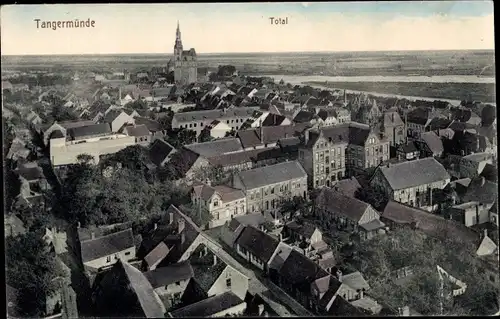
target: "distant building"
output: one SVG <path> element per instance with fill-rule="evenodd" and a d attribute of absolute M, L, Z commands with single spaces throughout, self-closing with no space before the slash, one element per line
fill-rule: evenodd
<path fill-rule="evenodd" d="M 169 70 L 173 65 L 174 73 L 174 79 L 177 84 L 184 85 L 197 82 L 198 77 L 197 72 L 197 57 L 194 47 L 186 51 L 183 48 L 180 29 L 179 24 L 177 24 L 176 39 L 174 49 L 174 53 L 173 62 L 171 59 L 169 62 Z"/>

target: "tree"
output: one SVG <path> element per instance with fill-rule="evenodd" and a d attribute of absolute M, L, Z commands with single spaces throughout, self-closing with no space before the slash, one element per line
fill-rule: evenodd
<path fill-rule="evenodd" d="M 193 222 L 201 228 L 205 228 L 213 218 L 213 217 L 205 206 L 201 205 L 187 204 L 189 205 L 183 205 L 180 207 L 181 211 L 185 213 L 187 216 L 191 218 Z"/>
<path fill-rule="evenodd" d="M 140 145 L 133 145 L 125 148 L 117 152 L 106 157 L 102 162 L 101 167 L 104 168 L 109 166 L 113 166 L 119 163 L 125 168 L 138 172 L 143 172 L 145 165 L 151 163 L 149 156 L 148 149 Z"/>
<path fill-rule="evenodd" d="M 91 164 L 95 164 L 95 160 L 94 156 L 93 156 L 89 154 L 78 154 L 76 158 L 78 163 L 81 164 L 86 164 L 90 165 Z"/>
<path fill-rule="evenodd" d="M 208 180 L 213 184 L 211 185 L 218 185 L 222 184 L 225 180 L 226 179 L 226 175 L 224 171 L 222 166 L 218 165 L 217 166 L 213 166 L 205 167 L 195 170 L 193 175 L 195 179 L 204 182 Z"/>
<path fill-rule="evenodd" d="M 199 137 L 199 141 L 200 143 L 213 141 L 214 139 L 210 134 L 208 130 L 203 130 L 200 135 Z"/>
<path fill-rule="evenodd" d="M 234 66 L 230 65 L 222 65 L 218 67 L 218 70 L 217 75 L 220 76 L 231 76 L 236 72 L 236 68 Z"/>
<path fill-rule="evenodd" d="M 182 128 L 180 129 L 175 129 L 169 132 L 168 133 L 166 138 L 167 142 L 173 146 L 175 148 L 179 148 L 185 145 L 191 144 L 195 142 L 196 142 L 196 132 L 192 130 Z"/>
<path fill-rule="evenodd" d="M 237 132 L 233 127 L 230 131 L 226 132 L 225 137 L 235 137 L 237 133 Z"/>
<path fill-rule="evenodd" d="M 374 188 L 370 186 L 365 186 L 357 190 L 354 197 L 369 204 L 377 210 L 379 211 L 383 211 L 389 199 L 387 195 L 382 191 L 378 189 Z"/>
<path fill-rule="evenodd" d="M 493 106 L 489 104 L 488 103 L 481 111 L 481 125 L 484 126 L 491 126 L 496 118 L 496 108 Z"/>
<path fill-rule="evenodd" d="M 216 82 L 218 79 L 218 74 L 216 73 L 210 73 L 209 76 L 209 82 Z"/>
<path fill-rule="evenodd" d="M 137 110 L 143 110 L 148 109 L 148 106 L 146 102 L 140 99 L 138 100 L 132 101 L 127 103 L 124 107 L 127 108 Z"/>
<path fill-rule="evenodd" d="M 78 120 L 78 116 L 71 110 L 63 106 L 63 101 L 62 101 L 57 97 L 52 97 L 51 100 L 52 106 L 51 111 L 49 117 L 52 121 L 59 121 L 57 122 L 67 121 Z"/>
<path fill-rule="evenodd" d="M 280 211 L 286 219 L 291 219 L 298 211 L 301 216 L 307 215 L 310 204 L 303 197 L 299 196 L 294 196 L 292 197 L 287 197 L 282 199 L 280 203 Z"/>
<path fill-rule="evenodd" d="M 55 260 L 55 255 L 50 252 L 49 248 L 42 238 L 43 233 L 37 232 L 30 232 L 16 237 L 10 237 L 6 239 L 6 275 L 7 283 L 18 290 L 20 295 L 18 300 L 20 311 L 23 316 L 36 317 L 41 317 L 47 315 L 45 312 L 45 297 L 54 292 L 58 287 L 57 283 L 54 279 L 63 274 L 60 272 Z"/>

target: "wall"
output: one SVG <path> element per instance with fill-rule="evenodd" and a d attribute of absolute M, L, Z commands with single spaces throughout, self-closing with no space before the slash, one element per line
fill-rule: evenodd
<path fill-rule="evenodd" d="M 242 274 L 230 266 L 227 266 L 212 286 L 208 292 L 208 297 L 215 295 L 228 291 L 231 291 L 244 301 L 246 295 L 248 288 L 249 278 Z M 226 279 L 231 279 L 231 286 L 229 289 L 226 285 Z"/>
<path fill-rule="evenodd" d="M 113 120 L 111 124 L 111 128 L 112 132 L 117 132 L 123 125 L 127 123 L 130 124 L 134 124 L 135 122 L 135 120 L 127 114 L 124 112 L 122 112 L 118 117 Z"/>
<path fill-rule="evenodd" d="M 78 144 L 73 144 L 67 143 L 63 146 L 53 145 L 51 141 L 50 152 L 50 159 L 53 166 L 73 164 L 77 162 L 77 156 L 81 154 L 88 154 L 94 156 L 95 163 L 98 163 L 100 155 L 115 153 L 129 146 L 136 144 L 135 137 L 122 135 L 120 137 L 107 140 L 98 140 L 94 142 L 89 142 Z"/>
<path fill-rule="evenodd" d="M 91 267 L 97 269 L 98 269 L 105 266 L 110 266 L 116 263 L 117 259 L 120 258 L 121 260 L 128 261 L 136 258 L 136 250 L 135 246 L 119 252 L 115 254 L 113 254 L 96 259 L 91 261 L 85 262 L 84 263 L 85 266 Z M 111 258 L 110 262 L 107 262 L 107 257 L 111 257 Z M 129 253 L 128 255 L 126 254 Z"/>
<path fill-rule="evenodd" d="M 181 293 L 184 292 L 189 282 L 189 280 L 183 280 L 178 283 L 180 284 L 174 283 L 173 283 L 165 287 L 166 286 L 159 287 L 154 289 L 157 294 L 161 296 L 169 296 L 177 293 Z"/>
<path fill-rule="evenodd" d="M 242 303 L 238 305 L 233 307 L 217 313 L 210 316 L 211 317 L 224 317 L 227 315 L 242 315 L 245 310 L 246 310 L 247 306 L 245 302 L 242 302 Z"/>
<path fill-rule="evenodd" d="M 377 219 L 378 220 L 380 216 L 379 215 L 374 209 L 370 206 L 365 212 L 360 219 L 358 223 L 359 225 L 364 224 Z"/>
<path fill-rule="evenodd" d="M 217 194 L 213 196 L 213 197 L 209 204 L 208 210 L 214 217 L 210 224 L 210 228 L 211 228 L 223 225 L 226 221 L 230 221 L 234 216 L 244 215 L 247 211 L 245 198 L 240 199 L 229 202 L 223 202 L 221 198 Z M 215 199 L 217 199 L 219 203 L 219 206 L 215 208 L 214 203 Z M 217 214 L 219 215 L 217 219 Z"/>
<path fill-rule="evenodd" d="M 236 244 L 236 252 L 247 261 L 251 263 L 258 268 L 262 270 L 264 270 L 265 267 L 263 263 L 259 263 L 261 262 L 253 255 L 248 251 L 243 248 L 238 244 Z"/>

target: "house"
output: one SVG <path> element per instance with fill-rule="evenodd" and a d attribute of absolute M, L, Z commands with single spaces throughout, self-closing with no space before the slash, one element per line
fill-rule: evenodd
<path fill-rule="evenodd" d="M 5 238 L 9 237 L 10 236 L 15 237 L 26 233 L 26 227 L 25 229 L 24 224 L 16 215 L 12 214 L 7 214 L 9 215 L 4 215 L 4 227 L 5 231 L 4 234 Z"/>
<path fill-rule="evenodd" d="M 247 210 L 246 207 L 246 197 L 242 190 L 232 188 L 224 185 L 212 186 L 210 181 L 208 179 L 205 184 L 197 185 L 192 188 L 191 195 L 191 199 L 194 207 L 202 207 L 207 210 L 213 217 L 209 224 L 209 228 L 217 227 L 222 225 L 231 220 L 233 217 L 245 214 Z"/>
<path fill-rule="evenodd" d="M 445 117 L 437 113 L 431 109 L 423 107 L 419 107 L 412 110 L 406 115 L 406 125 L 408 133 L 408 136 L 415 138 L 419 138 L 420 134 L 424 132 L 429 131 L 429 125 L 434 118 L 439 117 L 442 119 Z M 434 123 L 433 130 L 440 129 L 444 129 L 448 127 L 436 127 L 437 124 L 442 124 L 435 121 Z M 452 121 L 447 120 L 448 126 Z"/>
<path fill-rule="evenodd" d="M 323 188 L 320 192 L 315 200 L 314 207 L 314 212 L 315 216 L 319 217 L 323 225 L 327 228 L 335 226 L 340 229 L 357 232 L 362 239 L 370 239 L 378 234 L 384 232 L 385 224 L 381 222 L 379 213 L 370 205 L 355 198 L 349 197 L 328 188 Z"/>
<path fill-rule="evenodd" d="M 52 134 L 56 134 L 56 136 L 60 136 L 65 137 L 68 129 L 72 129 L 80 127 L 87 126 L 95 124 L 93 121 L 87 120 L 82 121 L 78 120 L 80 121 L 75 121 L 55 122 L 45 130 L 44 129 L 43 136 L 45 145 L 47 145 L 49 141 L 53 136 Z M 54 138 L 60 138 L 55 136 L 54 136 Z"/>
<path fill-rule="evenodd" d="M 279 114 L 269 113 L 268 114 L 265 118 L 264 121 L 262 121 L 260 125 L 265 126 L 276 126 L 291 125 L 292 123 L 287 117 Z M 256 126 L 251 126 L 254 127 Z"/>
<path fill-rule="evenodd" d="M 349 141 L 349 128 L 343 125 L 342 126 L 322 128 L 318 130 L 306 130 L 304 136 L 304 144 L 299 147 L 298 160 L 302 164 L 308 175 L 310 185 L 316 188 L 324 185 L 330 187 L 345 176 L 346 166 L 345 156 Z"/>
<path fill-rule="evenodd" d="M 389 141 L 383 133 L 378 133 L 370 128 L 369 126 L 353 122 L 349 124 L 349 143 L 346 152 L 346 171 L 348 176 L 352 176 L 369 168 L 376 167 L 380 164 L 388 160 L 390 156 L 389 149 Z"/>
<path fill-rule="evenodd" d="M 132 136 L 135 137 L 135 143 L 144 146 L 148 146 L 151 142 L 152 135 L 150 131 L 148 129 L 146 125 L 142 124 L 143 125 L 138 125 L 136 126 L 132 125 L 128 125 L 123 128 L 123 132 L 128 136 Z"/>
<path fill-rule="evenodd" d="M 216 109 L 212 110 L 194 111 L 174 114 L 172 121 L 172 128 L 175 129 L 184 128 L 192 130 L 196 132 L 196 136 L 198 137 L 205 126 L 211 124 L 214 120 L 218 120 L 227 124 L 235 130 L 239 130 L 243 123 L 252 116 L 256 108 L 248 107 L 240 107 L 236 108 L 226 109 L 220 110 Z"/>
<path fill-rule="evenodd" d="M 78 162 L 78 156 L 82 154 L 87 154 L 93 156 L 95 163 L 98 163 L 102 155 L 113 154 L 125 148 L 136 144 L 136 137 L 123 134 L 105 133 L 111 130 L 108 124 L 104 123 L 85 127 L 71 129 L 70 134 L 70 138 L 68 141 L 59 130 L 58 138 L 52 138 L 50 144 L 50 158 L 52 166 L 61 166 L 74 164 Z"/>
<path fill-rule="evenodd" d="M 320 109 L 316 114 L 321 120 L 321 125 L 324 126 L 330 126 L 339 123 L 339 120 L 338 120 L 336 111 L 333 109 Z"/>
<path fill-rule="evenodd" d="M 420 134 L 420 139 L 412 141 L 416 146 L 420 152 L 419 157 L 423 158 L 426 157 L 441 157 L 444 151 L 443 141 L 439 135 L 440 130 L 434 132 L 425 132 Z"/>
<path fill-rule="evenodd" d="M 133 125 L 135 122 L 133 117 L 132 117 L 122 110 L 111 110 L 105 114 L 104 119 L 103 117 L 103 122 L 109 124 L 112 132 L 118 132 L 124 125 L 131 124 Z"/>
<path fill-rule="evenodd" d="M 277 142 L 281 139 L 295 137 L 299 135 L 307 128 L 307 124 L 297 124 L 293 125 L 273 126 L 262 126 L 258 128 L 239 131 L 237 133 L 237 137 L 240 140 L 241 144 L 245 150 L 249 150 L 262 148 L 273 147 L 277 146 Z"/>
<path fill-rule="evenodd" d="M 134 119 L 135 125 L 146 125 L 146 126 L 151 133 L 154 139 L 158 137 L 161 138 L 164 136 L 165 132 L 159 122 L 151 119 L 140 116 L 141 117 L 135 117 Z"/>
<path fill-rule="evenodd" d="M 280 201 L 285 198 L 296 196 L 305 197 L 307 194 L 307 175 L 300 163 L 296 161 L 289 161 L 239 172 L 233 175 L 232 187 L 240 189 L 245 193 L 247 204 L 247 211 L 251 213 L 258 211 L 266 211 L 278 209 Z"/>
<path fill-rule="evenodd" d="M 228 292 L 232 292 L 239 298 L 244 300 L 248 290 L 249 282 L 249 278 L 222 260 L 217 254 L 202 243 L 195 248 L 188 259 L 193 269 L 194 275 L 193 280 L 193 285 L 197 287 L 198 292 L 203 299 Z M 184 304 L 191 303 L 197 299 L 196 294 L 189 295 L 186 291 L 182 297 Z"/>
<path fill-rule="evenodd" d="M 182 308 L 173 311 L 168 314 L 170 318 L 200 317 L 218 317 L 239 316 L 243 314 L 247 307 L 246 302 L 231 292 L 226 292 L 222 294 L 213 296 Z"/>
<path fill-rule="evenodd" d="M 94 291 L 92 298 L 94 302 L 94 310 L 101 316 L 106 316 L 119 317 L 123 316 L 157 318 L 165 316 L 166 308 L 148 280 L 144 274 L 124 260 L 118 260 L 96 285 Z"/>
<path fill-rule="evenodd" d="M 475 113 L 475 112 L 470 109 L 464 108 L 455 108 L 450 111 L 449 119 L 457 122 L 471 124 L 469 125 L 475 126 L 479 126 L 481 123 L 481 117 Z"/>
<path fill-rule="evenodd" d="M 382 129 L 385 134 L 389 140 L 390 146 L 396 146 L 405 141 L 407 134 L 405 131 L 405 124 L 402 120 L 396 108 L 391 108 L 383 113 L 382 124 Z"/>
<path fill-rule="evenodd" d="M 190 280 L 194 277 L 194 273 L 193 269 L 188 261 L 177 263 L 145 272 L 144 275 L 148 280 L 156 293 L 163 299 L 167 299 L 172 306 L 175 306 L 176 302 L 179 301 L 187 286 Z"/>
<path fill-rule="evenodd" d="M 256 267 L 267 272 L 268 270 L 268 264 L 276 249 L 279 243 L 279 241 L 262 231 L 250 225 L 244 227 L 234 241 L 234 248 L 239 255 Z"/>
<path fill-rule="evenodd" d="M 414 208 L 407 205 L 390 200 L 386 206 L 380 218 L 391 228 L 404 226 L 411 227 L 419 230 L 432 237 L 447 236 L 453 237 L 465 241 L 475 243 L 477 242 L 479 238 L 478 233 L 459 222 L 444 218 L 438 215 L 430 213 L 421 209 Z"/>
<path fill-rule="evenodd" d="M 475 201 L 484 204 L 492 204 L 496 202 L 498 194 L 498 184 L 487 180 L 483 177 L 479 176 L 478 177 L 472 178 L 465 192 L 460 199 L 463 203 Z"/>
<path fill-rule="evenodd" d="M 266 165 L 272 165 L 284 160 L 288 159 L 288 153 L 282 151 L 282 149 L 278 147 L 269 147 L 265 148 L 252 150 L 247 150 L 224 154 L 217 156 L 212 156 L 207 159 L 210 164 L 215 167 L 220 166 L 227 172 L 235 170 L 246 170 Z"/>
<path fill-rule="evenodd" d="M 464 203 L 452 206 L 449 210 L 448 213 L 451 219 L 455 220 L 464 224 L 465 226 L 470 227 L 475 225 L 487 223 L 491 222 L 492 218 L 491 208 L 493 205 L 493 203 L 489 203 L 485 204 L 473 201 Z"/>
<path fill-rule="evenodd" d="M 437 188 L 442 190 L 450 181 L 451 177 L 444 167 L 434 158 L 426 158 L 394 164 L 387 164 L 387 166 L 381 166 L 377 168 L 370 182 L 372 186 L 380 189 L 385 192 L 390 199 L 417 207 L 426 207 L 433 208 L 435 204 L 432 200 L 432 190 Z"/>
<path fill-rule="evenodd" d="M 17 137 L 15 137 L 10 146 L 9 151 L 6 157 L 6 158 L 11 160 L 14 161 L 23 160 L 27 160 L 30 154 L 31 154 L 31 150 L 27 148 L 26 147 L 26 143 Z"/>
<path fill-rule="evenodd" d="M 82 261 L 85 266 L 91 269 L 99 270 L 99 269 L 113 265 L 117 260 L 128 261 L 135 259 L 136 251 L 133 233 L 131 229 L 127 229 L 125 230 L 98 237 L 93 233 L 94 236 L 89 239 L 84 240 L 80 240 L 81 254 Z"/>
<path fill-rule="evenodd" d="M 30 125 L 41 125 L 43 121 L 42 120 L 40 116 L 36 113 L 34 111 L 30 111 L 26 118 Z"/>
<path fill-rule="evenodd" d="M 464 178 L 472 178 L 477 176 L 481 174 L 484 169 L 488 164 L 493 165 L 493 159 L 490 153 L 476 153 L 469 155 L 465 156 L 449 155 L 450 163 L 449 171 L 452 176 L 459 179 Z"/>
<path fill-rule="evenodd" d="M 243 150 L 242 146 L 238 138 L 224 138 L 216 140 L 207 142 L 189 144 L 184 146 L 184 148 L 206 158 L 210 158 L 216 156 L 229 153 L 235 153 Z"/>
<path fill-rule="evenodd" d="M 396 154 L 398 159 L 401 160 L 411 160 L 418 159 L 420 156 L 420 152 L 415 142 L 411 141 L 407 141 L 409 142 L 399 144 L 396 148 Z"/>
<path fill-rule="evenodd" d="M 138 259 L 143 260 L 142 269 L 154 269 L 173 264 L 187 259 L 189 252 L 196 248 L 195 244 L 196 240 L 199 236 L 199 230 L 195 224 L 189 219 L 176 207 L 171 205 L 159 221 L 155 224 L 153 228 L 143 234 L 143 239 L 137 252 Z"/>
<path fill-rule="evenodd" d="M 167 142 L 162 139 L 156 139 L 149 148 L 149 155 L 151 160 L 155 165 L 160 166 L 164 166 L 175 152 L 175 148 Z"/>
<path fill-rule="evenodd" d="M 217 139 L 224 138 L 232 129 L 230 126 L 225 123 L 218 120 L 214 120 L 213 122 L 208 125 L 201 131 L 200 136 L 205 135 L 205 136 L 209 136 L 215 139 Z"/>

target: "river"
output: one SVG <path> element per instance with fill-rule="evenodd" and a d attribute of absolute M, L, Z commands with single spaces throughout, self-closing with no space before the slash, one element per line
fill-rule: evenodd
<path fill-rule="evenodd" d="M 432 76 L 409 75 L 407 76 L 331 76 L 315 75 L 311 76 L 281 75 L 261 75 L 267 77 L 272 77 L 278 81 L 282 79 L 287 83 L 298 84 L 305 82 L 326 82 L 324 81 L 333 82 L 397 82 L 420 83 L 472 83 L 495 84 L 495 77 L 480 77 L 472 75 L 454 75 Z"/>
<path fill-rule="evenodd" d="M 303 85 L 307 82 L 388 82 L 396 82 L 419 83 L 425 82 L 440 83 L 481 83 L 488 84 L 495 83 L 495 78 L 491 77 L 481 77 L 466 75 L 432 76 L 433 77 L 419 76 L 354 76 L 350 77 L 344 76 L 306 76 L 284 75 L 261 75 L 261 76 L 273 78 L 277 81 L 283 80 L 285 83 L 289 83 L 293 85 Z M 386 93 L 352 90 L 346 88 L 346 93 L 366 93 L 374 96 L 387 97 L 395 97 L 401 99 L 431 101 L 439 100 L 448 102 L 456 106 L 460 105 L 461 101 L 457 100 L 431 97 L 411 96 Z M 320 89 L 332 90 L 331 87 L 320 85 L 309 85 L 312 87 Z M 487 103 L 496 106 L 496 103 L 489 102 Z"/>

